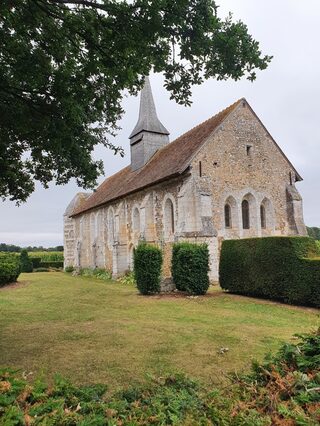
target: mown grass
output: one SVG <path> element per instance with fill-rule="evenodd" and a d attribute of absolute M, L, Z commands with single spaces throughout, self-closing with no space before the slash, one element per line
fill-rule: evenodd
<path fill-rule="evenodd" d="M 147 374 L 161 375 L 181 371 L 208 384 L 220 385 L 225 382 L 226 374 L 230 371 L 249 370 L 251 358 L 262 359 L 263 355 L 270 350 L 274 351 L 294 334 L 309 331 L 320 324 L 317 310 L 292 307 L 259 300 L 225 294 L 215 289 L 210 289 L 209 296 L 194 298 L 178 297 L 140 296 L 134 287 L 111 281 L 107 282 L 85 277 L 74 277 L 61 273 L 38 273 L 34 274 L 22 274 L 19 279 L 22 285 L 0 290 L 0 365 L 21 369 L 32 378 L 40 373 L 51 379 L 56 372 L 71 379 L 73 383 L 87 384 L 100 382 L 108 384 L 112 390 L 131 384 L 143 382 Z M 219 353 L 221 348 L 229 348 L 223 355 Z"/>

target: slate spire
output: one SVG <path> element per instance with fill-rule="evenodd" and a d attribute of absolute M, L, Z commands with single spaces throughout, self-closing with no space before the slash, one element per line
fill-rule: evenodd
<path fill-rule="evenodd" d="M 135 127 L 129 137 L 129 140 L 139 133 L 143 131 L 151 132 L 160 134 L 169 135 L 168 131 L 163 125 L 160 121 L 157 115 L 152 92 L 150 83 L 148 75 L 146 76 L 144 86 L 141 92 L 140 101 L 139 118 L 137 123 Z"/>
<path fill-rule="evenodd" d="M 150 82 L 148 77 L 145 77 L 145 81 L 144 86 L 141 92 L 139 115 L 138 122 L 129 136 L 131 148 L 131 166 L 134 171 L 144 166 L 155 153 L 158 150 L 169 143 L 169 132 L 160 121 L 157 115 L 151 88 Z"/>

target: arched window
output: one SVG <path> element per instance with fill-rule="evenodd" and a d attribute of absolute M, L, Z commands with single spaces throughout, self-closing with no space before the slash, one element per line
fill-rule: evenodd
<path fill-rule="evenodd" d="M 250 229 L 250 219 L 249 204 L 248 200 L 243 200 L 242 203 L 242 219 L 243 229 Z"/>
<path fill-rule="evenodd" d="M 165 235 L 168 236 L 174 233 L 174 207 L 172 201 L 168 198 L 165 203 L 164 210 L 164 225 Z"/>
<path fill-rule="evenodd" d="M 262 229 L 266 229 L 266 210 L 264 205 L 262 203 L 260 206 L 260 211 L 261 227 Z"/>
<path fill-rule="evenodd" d="M 231 212 L 231 208 L 229 204 L 225 204 L 224 210 L 225 220 L 225 227 L 227 228 L 231 228 L 232 226 Z"/>
<path fill-rule="evenodd" d="M 136 206 L 133 211 L 132 220 L 132 227 L 134 232 L 140 232 L 140 213 L 138 208 Z"/>

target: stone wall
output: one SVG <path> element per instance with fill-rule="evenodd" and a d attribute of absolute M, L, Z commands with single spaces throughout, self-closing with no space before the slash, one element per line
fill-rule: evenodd
<path fill-rule="evenodd" d="M 203 147 L 195 157 L 192 166 L 192 172 L 194 176 L 199 176 L 201 167 L 202 179 L 209 179 L 213 205 L 212 212 L 213 227 L 217 230 L 219 237 L 228 238 L 240 238 L 258 236 L 285 235 L 306 235 L 302 212 L 302 201 L 295 186 L 295 171 L 246 102 L 244 101 L 223 123 L 208 139 Z M 248 200 L 250 211 L 250 229 L 243 229 L 241 204 L 244 199 Z M 229 229 L 225 227 L 225 209 L 227 203 L 231 206 L 232 225 Z M 260 205 L 264 205 L 266 216 L 266 223 L 264 229 L 261 225 Z M 292 188 L 289 195 L 287 187 Z"/>

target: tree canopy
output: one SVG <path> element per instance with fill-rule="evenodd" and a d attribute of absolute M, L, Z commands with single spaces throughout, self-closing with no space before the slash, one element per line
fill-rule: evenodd
<path fill-rule="evenodd" d="M 73 176 L 80 187 L 92 188 L 103 169 L 102 161 L 94 161 L 91 155 L 96 144 L 102 144 L 116 153 L 123 155 L 123 149 L 112 144 L 108 137 L 117 131 L 117 123 L 123 112 L 120 104 L 125 93 L 136 94 L 143 84 L 143 77 L 152 71 L 164 73 L 165 86 L 174 100 L 181 104 L 190 105 L 191 88 L 209 78 L 237 80 L 245 75 L 250 80 L 256 79 L 256 69 L 265 70 L 272 57 L 262 55 L 258 42 L 253 39 L 244 23 L 240 21 L 235 22 L 230 14 L 226 19 L 219 18 L 217 5 L 211 0 L 160 0 L 156 1 L 142 0 L 123 1 L 109 0 L 2 0 L 0 7 L 0 197 L 18 202 L 25 201 L 34 190 L 35 180 L 40 182 L 46 187 L 50 181 L 65 185 Z"/>

